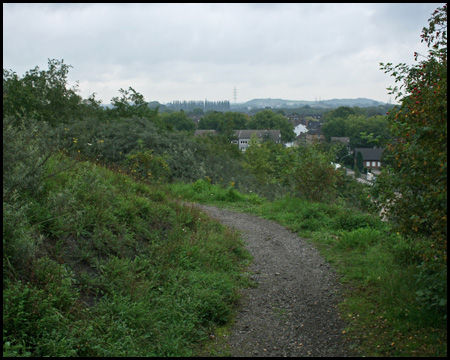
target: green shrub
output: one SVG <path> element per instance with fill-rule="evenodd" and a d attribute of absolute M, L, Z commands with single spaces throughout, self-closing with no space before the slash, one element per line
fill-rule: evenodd
<path fill-rule="evenodd" d="M 418 244 L 411 238 L 405 238 L 398 233 L 392 233 L 387 240 L 388 249 L 391 252 L 396 263 L 402 266 L 417 265 L 421 263 L 422 259 L 420 255 L 421 254 L 421 250 Z"/>
<path fill-rule="evenodd" d="M 416 293 L 418 301 L 423 304 L 429 309 L 438 313 L 445 319 L 447 318 L 447 270 L 443 267 L 433 269 L 433 266 L 427 266 L 423 263 L 417 267 L 421 270 L 417 276 L 417 282 L 420 288 Z"/>
<path fill-rule="evenodd" d="M 3 325 L 4 341 L 8 342 L 11 352 L 11 345 L 15 353 L 20 355 L 31 354 L 35 356 L 47 356 L 51 355 L 66 356 L 74 356 L 75 352 L 70 345 L 70 338 L 66 337 L 69 332 L 70 317 L 67 313 L 71 306 L 67 307 L 66 300 L 70 298 L 72 304 L 73 295 L 59 297 L 60 294 L 52 291 L 59 289 L 58 284 L 51 289 L 47 287 L 42 289 L 29 283 L 25 284 L 20 282 L 9 284 L 3 292 Z M 58 277 L 60 273 L 57 273 L 50 276 Z"/>
<path fill-rule="evenodd" d="M 208 177 L 208 179 L 199 179 L 195 182 L 192 185 L 193 190 L 195 190 L 195 192 L 200 194 L 203 193 L 210 192 L 211 186 L 211 181 Z"/>
<path fill-rule="evenodd" d="M 340 249 L 353 250 L 357 249 L 363 251 L 374 244 L 378 242 L 382 239 L 383 235 L 381 231 L 366 227 L 364 228 L 359 228 L 352 231 L 346 232 L 342 232 L 339 237 L 339 240 L 336 247 Z"/>
<path fill-rule="evenodd" d="M 339 212 L 334 218 L 332 222 L 332 226 L 335 231 L 344 230 L 349 231 L 361 228 L 372 226 L 376 227 L 376 220 L 371 217 L 370 215 L 359 212 L 353 212 L 346 210 Z"/>
<path fill-rule="evenodd" d="M 18 271 L 22 271 L 26 269 L 35 256 L 36 251 L 42 243 L 43 237 L 35 230 L 36 226 L 30 223 L 27 214 L 28 204 L 17 200 L 17 193 L 10 203 L 3 202 L 3 275 L 7 277 Z"/>
<path fill-rule="evenodd" d="M 54 151 L 51 144 L 44 139 L 46 133 L 51 132 L 46 124 L 39 124 L 32 119 L 21 119 L 21 123 L 17 124 L 18 119 L 11 117 L 3 117 L 3 199 L 9 197 L 15 190 L 33 192 L 38 191 L 42 184 L 42 174 L 44 173 L 46 162 Z"/>
<path fill-rule="evenodd" d="M 163 183 L 169 180 L 170 176 L 170 169 L 166 157 L 159 155 L 154 155 L 153 150 L 145 149 L 134 151 L 127 155 L 126 156 L 126 164 L 131 175 L 140 181 L 151 183 Z"/>
<path fill-rule="evenodd" d="M 337 199 L 337 186 L 340 179 L 341 175 L 330 163 L 328 156 L 320 151 L 318 147 L 313 145 L 300 147 L 292 151 L 292 160 L 285 168 L 285 176 L 287 180 L 298 193 L 304 198 L 313 202 L 321 202 L 334 203 Z"/>

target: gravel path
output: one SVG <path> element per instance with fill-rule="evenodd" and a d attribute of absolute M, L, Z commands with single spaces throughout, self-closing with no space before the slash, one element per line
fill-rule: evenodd
<path fill-rule="evenodd" d="M 349 356 L 341 335 L 345 325 L 339 317 L 336 305 L 340 300 L 339 296 L 340 288 L 330 267 L 322 258 L 316 249 L 295 234 L 277 223 L 256 217 L 249 214 L 238 213 L 203 205 L 196 205 L 203 211 L 223 224 L 240 231 L 248 249 L 255 258 L 250 268 L 254 279 L 258 284 L 257 288 L 243 289 L 242 303 L 227 341 L 233 356 L 255 357 L 260 356 L 287 356 L 291 357 L 310 356 Z"/>

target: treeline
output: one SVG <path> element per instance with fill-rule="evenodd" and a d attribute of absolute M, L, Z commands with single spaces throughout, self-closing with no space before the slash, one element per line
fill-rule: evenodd
<path fill-rule="evenodd" d="M 215 130 L 232 136 L 232 130 L 255 129 L 255 130 L 272 129 L 280 130 L 283 142 L 289 142 L 295 140 L 294 126 L 287 118 L 270 110 L 261 110 L 253 116 L 242 113 L 232 112 L 219 113 L 221 112 L 209 112 L 200 119 L 198 123 L 198 129 L 209 130 Z"/>
<path fill-rule="evenodd" d="M 230 111 L 230 102 L 226 100 L 222 101 L 210 101 L 204 100 L 206 101 L 173 101 L 165 105 L 168 109 L 177 110 L 191 111 L 195 109 L 201 109 L 205 111 L 211 110 L 216 111 Z"/>
<path fill-rule="evenodd" d="M 388 121 L 385 114 L 381 115 L 371 115 L 372 112 L 365 109 L 345 107 L 340 107 L 324 114 L 321 129 L 327 141 L 331 141 L 331 137 L 349 137 L 350 142 L 349 144 L 350 148 L 362 147 L 363 148 L 378 146 L 385 144 L 391 138 L 391 134 L 388 125 Z M 377 142 L 373 141 L 377 138 Z"/>

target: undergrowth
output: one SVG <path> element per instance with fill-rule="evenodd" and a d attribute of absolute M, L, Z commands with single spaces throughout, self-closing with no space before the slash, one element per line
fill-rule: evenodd
<path fill-rule="evenodd" d="M 210 328 L 228 323 L 234 305 L 238 300 L 237 289 L 247 284 L 244 268 L 250 259 L 236 234 L 208 218 L 198 210 L 169 201 L 165 193 L 155 188 L 133 181 L 131 177 L 113 172 L 88 162 L 76 162 L 58 154 L 47 161 L 40 188 L 33 192 L 26 189 L 16 190 L 4 202 L 3 227 L 3 356 L 191 356 L 196 344 L 206 339 Z M 59 173 L 60 168 L 69 168 Z"/>

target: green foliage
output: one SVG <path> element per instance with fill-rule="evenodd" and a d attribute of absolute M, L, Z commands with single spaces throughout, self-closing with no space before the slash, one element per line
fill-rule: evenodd
<path fill-rule="evenodd" d="M 131 177 L 114 173 L 88 162 L 76 162 L 61 155 L 49 157 L 41 177 L 43 183 L 39 190 L 31 193 L 19 188 L 4 203 L 3 258 L 3 320 L 4 356 L 192 356 L 192 345 L 204 339 L 209 327 L 229 321 L 232 308 L 238 298 L 236 289 L 246 282 L 241 269 L 249 257 L 235 234 L 227 231 L 198 211 L 168 201 L 164 192 L 133 181 Z M 144 158 L 154 165 L 151 152 L 143 150 Z M 232 190 L 229 196 L 237 196 Z"/>
<path fill-rule="evenodd" d="M 204 179 L 200 179 L 192 184 L 185 184 L 175 183 L 169 185 L 168 190 L 173 194 L 187 200 L 203 203 L 224 204 L 224 203 L 241 204 L 248 204 L 253 205 L 262 203 L 262 198 L 256 194 L 251 192 L 248 194 L 244 194 L 235 189 L 235 182 L 231 182 L 227 187 L 211 184 L 211 178 L 207 177 Z"/>
<path fill-rule="evenodd" d="M 319 151 L 318 146 L 309 146 L 305 147 L 301 147 L 292 150 L 293 161 L 289 163 L 289 168 L 286 169 L 285 175 L 288 181 L 292 184 L 293 188 L 305 198 L 311 201 L 328 202 L 334 202 L 337 198 L 337 187 L 341 174 L 334 167 L 331 163 L 330 158 L 325 154 Z"/>
<path fill-rule="evenodd" d="M 247 114 L 232 112 L 226 112 L 224 113 L 216 111 L 212 111 L 205 114 L 199 121 L 198 125 L 198 129 L 205 129 L 216 130 L 220 132 L 228 134 L 233 130 L 244 129 L 248 129 L 247 124 L 250 118 Z"/>
<path fill-rule="evenodd" d="M 324 121 L 328 122 L 333 119 L 346 119 L 351 115 L 356 115 L 356 112 L 354 108 L 347 106 L 341 106 L 337 108 L 329 111 L 325 113 L 323 117 Z"/>
<path fill-rule="evenodd" d="M 279 181 L 283 166 L 280 162 L 280 157 L 282 157 L 285 150 L 283 145 L 275 143 L 271 141 L 264 141 L 264 139 L 258 139 L 257 135 L 253 134 L 251 138 L 249 146 L 245 152 L 244 157 L 244 165 L 256 178 L 260 184 L 270 183 Z"/>
<path fill-rule="evenodd" d="M 126 160 L 127 156 L 135 156 L 137 152 L 151 152 L 148 158 L 163 160 L 168 166 L 170 174 L 165 174 L 162 178 L 172 181 L 185 181 L 190 182 L 208 176 L 212 178 L 214 183 L 226 184 L 234 181 L 241 186 L 246 186 L 255 191 L 255 179 L 243 166 L 239 160 L 242 156 L 238 148 L 223 135 L 213 137 L 195 138 L 180 132 L 169 132 L 161 130 L 153 122 L 143 118 L 129 118 L 116 121 L 105 121 L 97 119 L 87 118 L 68 127 L 61 126 L 58 130 L 58 138 L 61 139 L 60 146 L 67 153 L 76 158 L 89 159 L 110 166 L 118 167 L 132 175 L 135 175 Z"/>
<path fill-rule="evenodd" d="M 3 117 L 3 199 L 12 195 L 16 190 L 23 189 L 36 190 L 40 185 L 40 178 L 44 169 L 44 165 L 51 153 L 51 149 L 47 149 L 48 153 L 46 155 L 41 139 L 45 135 L 46 127 L 33 121 L 24 121 L 19 125 L 15 124 L 17 120 L 12 117 Z"/>
<path fill-rule="evenodd" d="M 130 118 L 134 116 L 140 118 L 144 118 L 155 121 L 158 109 L 152 109 L 148 106 L 148 102 L 145 101 L 144 96 L 131 87 L 130 86 L 128 90 L 120 89 L 119 90 L 121 97 L 114 97 L 111 99 L 112 109 L 108 110 L 110 116 L 114 118 Z"/>
<path fill-rule="evenodd" d="M 55 175 L 60 172 L 65 170 L 65 166 L 53 168 L 53 171 L 48 171 L 49 160 L 55 151 L 55 147 L 46 137 L 53 132 L 46 124 L 32 120 L 25 120 L 20 123 L 14 118 L 9 116 L 3 119 L 3 235 L 4 273 L 15 276 L 15 268 L 25 268 L 29 266 L 37 250 L 42 243 L 42 237 L 37 230 L 40 225 L 39 221 L 44 220 L 44 214 L 37 223 L 28 217 L 28 211 L 36 205 L 27 198 L 38 195 L 44 188 L 44 180 Z M 14 238 L 14 242 L 5 240 Z"/>
<path fill-rule="evenodd" d="M 378 242 L 383 235 L 379 230 L 368 228 L 370 227 L 364 227 L 360 228 L 356 228 L 355 230 L 341 233 L 338 243 L 335 248 L 347 250 L 354 249 L 366 249 L 372 245 Z"/>
<path fill-rule="evenodd" d="M 363 115 L 357 115 L 347 114 L 346 117 L 328 117 L 328 121 L 322 125 L 321 129 L 324 134 L 326 139 L 330 141 L 332 137 L 350 137 L 350 148 L 361 147 L 372 147 L 373 145 L 368 138 L 363 136 L 362 133 L 372 134 L 373 137 L 376 138 L 380 146 L 386 141 L 390 139 L 391 135 L 387 126 L 387 120 L 385 116 L 375 115 L 377 116 L 366 117 Z"/>
<path fill-rule="evenodd" d="M 430 49 L 427 55 L 415 54 L 415 60 L 422 58 L 417 64 L 410 66 L 400 64 L 394 67 L 390 64 L 383 65 L 382 69 L 392 74 L 397 82 L 402 82 L 400 88 L 389 89 L 400 99 L 401 105 L 396 107 L 388 115 L 389 126 L 394 138 L 387 146 L 385 160 L 388 165 L 379 178 L 373 193 L 379 196 L 379 204 L 386 211 L 386 215 L 393 223 L 399 232 L 420 242 L 424 239 L 432 239 L 434 245 L 424 253 L 424 258 L 436 267 L 436 262 L 429 261 L 435 256 L 439 259 L 440 266 L 446 266 L 447 228 L 447 6 L 445 5 L 432 14 L 428 27 L 424 28 L 421 36 Z"/>
<path fill-rule="evenodd" d="M 420 350 L 394 354 L 430 354 L 428 345 L 441 334 L 430 326 L 440 327 L 446 311 L 446 251 L 442 225 L 446 222 L 446 190 L 443 185 L 446 180 L 446 120 L 446 86 L 446 36 L 432 33 L 444 18 L 444 11 L 437 11 L 429 29 L 424 29 L 424 41 L 439 41 L 426 62 L 416 69 L 401 67 L 399 79 L 418 77 L 417 84 L 407 84 L 411 93 L 389 118 L 396 136 L 407 130 L 414 141 L 394 141 L 389 146 L 402 152 L 387 158 L 390 174 L 380 204 L 390 210 L 391 219 L 397 226 L 394 231 L 378 218 L 359 211 L 375 205 L 364 186 L 341 176 L 329 163 L 336 160 L 338 148 L 330 148 L 326 154 L 317 147 L 287 149 L 270 142 L 255 143 L 243 154 L 229 141 L 233 128 L 280 128 L 286 141 L 293 128 L 281 114 L 266 110 L 258 113 L 251 119 L 246 114 L 209 112 L 202 123 L 223 133 L 217 137 L 193 138 L 177 131 L 192 129 L 184 113 L 161 114 L 149 107 L 143 96 L 130 87 L 113 100 L 114 109 L 103 110 L 94 95 L 84 101 L 65 85 L 69 66 L 57 61 L 49 61 L 49 71 L 31 70 L 22 78 L 4 69 L 3 170 L 3 280 L 4 356 L 192 356 L 192 345 L 204 340 L 209 328 L 229 322 L 232 308 L 238 299 L 237 288 L 248 284 L 241 271 L 250 258 L 237 237 L 193 208 L 177 205 L 164 190 L 188 200 L 246 209 L 276 220 L 314 241 L 356 291 L 348 297 L 346 307 L 368 319 L 357 335 L 371 328 L 379 339 L 413 333 L 430 335 Z M 339 109 L 329 119 L 354 135 L 355 142 L 366 141 L 370 136 L 358 138 L 362 130 L 379 136 L 386 119 L 354 109 Z M 372 313 L 382 312 L 392 319 L 393 330 L 382 331 Z M 403 196 L 395 202 L 387 202 L 399 188 Z M 401 225 L 409 222 L 413 231 L 403 231 Z M 397 164 L 407 165 L 408 169 L 399 171 Z M 92 162 L 109 166 L 114 172 L 101 167 Z M 407 175 L 417 177 L 402 184 Z M 418 85 L 425 78 L 435 82 Z M 427 187 L 414 186 L 425 180 Z M 423 109 L 415 101 L 427 103 Z M 158 182 L 158 188 L 145 185 Z"/>
<path fill-rule="evenodd" d="M 429 309 L 432 311 L 436 311 L 440 314 L 443 314 L 445 320 L 447 317 L 447 273 L 441 270 L 434 269 L 427 264 L 423 263 L 419 266 L 420 271 L 417 277 L 417 282 L 419 286 L 419 290 L 416 290 L 417 300 L 425 305 Z"/>
<path fill-rule="evenodd" d="M 67 76 L 71 66 L 64 63 L 64 60 L 52 60 L 48 59 L 48 71 L 41 70 L 37 67 L 25 73 L 24 77 L 19 77 L 16 73 L 10 70 L 3 69 L 3 117 L 8 116 L 17 116 L 17 119 L 24 118 L 34 118 L 39 121 L 45 121 L 52 125 L 67 123 L 74 119 L 79 119 L 82 114 L 86 112 L 92 102 L 82 104 L 82 99 L 77 93 L 77 86 L 71 88 L 67 88 L 68 83 Z"/>
<path fill-rule="evenodd" d="M 293 124 L 289 122 L 287 118 L 270 110 L 262 110 L 257 113 L 248 121 L 247 126 L 248 129 L 264 129 L 271 130 L 275 129 L 280 130 L 282 136 L 282 140 L 286 142 L 294 141 L 295 137 L 294 128 Z"/>
<path fill-rule="evenodd" d="M 72 316 L 68 313 L 72 310 L 62 303 L 67 299 L 71 305 L 73 301 L 73 292 L 57 282 L 60 278 L 60 274 L 57 270 L 54 274 L 48 273 L 48 277 L 52 277 L 52 290 L 61 290 L 64 294 L 54 294 L 45 285 L 39 286 L 30 283 L 24 284 L 20 281 L 7 287 L 3 292 L 3 335 L 8 345 L 3 355 L 16 356 L 45 356 L 51 354 L 56 354 L 60 356 L 73 356 L 77 353 L 73 348 L 76 344 L 65 336 L 69 331 L 69 324 Z"/>
<path fill-rule="evenodd" d="M 198 129 L 205 130 L 218 130 L 220 126 L 223 121 L 223 115 L 221 112 L 215 111 L 211 111 L 213 112 L 209 112 L 200 119 L 198 125 Z"/>
<path fill-rule="evenodd" d="M 146 150 L 134 151 L 126 156 L 126 161 L 129 170 L 134 177 L 140 181 L 151 183 L 151 182 L 158 183 L 163 183 L 169 180 L 170 173 L 170 169 L 164 156 L 158 155 L 154 155 L 152 150 Z"/>
<path fill-rule="evenodd" d="M 363 172 L 364 167 L 363 158 L 362 154 L 358 150 L 356 158 L 356 163 L 357 169 L 361 172 Z"/>
<path fill-rule="evenodd" d="M 180 112 L 166 113 L 161 114 L 161 116 L 165 124 L 179 131 L 184 131 L 193 132 L 195 129 L 195 124 L 192 120 L 188 118 L 184 112 L 185 111 L 178 111 Z"/>

